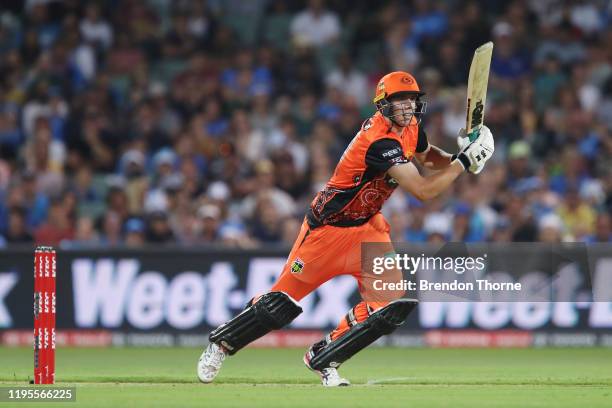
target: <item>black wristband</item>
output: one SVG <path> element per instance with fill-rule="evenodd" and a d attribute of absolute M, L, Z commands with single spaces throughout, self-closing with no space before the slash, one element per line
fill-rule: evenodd
<path fill-rule="evenodd" d="M 463 153 L 458 153 L 460 154 L 456 154 L 452 155 L 451 160 L 451 161 L 455 161 L 453 160 L 458 159 L 464 168 L 464 170 L 470 169 L 469 168 L 470 166 L 470 162 L 467 156 Z"/>

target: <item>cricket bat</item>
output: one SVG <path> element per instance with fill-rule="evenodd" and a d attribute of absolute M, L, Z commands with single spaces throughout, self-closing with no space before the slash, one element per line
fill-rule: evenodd
<path fill-rule="evenodd" d="M 469 72 L 467 92 L 467 108 L 466 125 L 465 129 L 470 141 L 475 140 L 478 136 L 480 128 L 483 124 L 484 120 L 484 112 L 486 104 L 486 97 L 489 74 L 493 48 L 493 42 L 487 42 L 475 50 Z"/>

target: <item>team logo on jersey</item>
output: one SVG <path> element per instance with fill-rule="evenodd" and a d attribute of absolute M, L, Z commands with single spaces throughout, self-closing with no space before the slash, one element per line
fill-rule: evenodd
<path fill-rule="evenodd" d="M 378 190 L 379 189 L 373 188 L 367 188 L 363 189 L 359 196 L 360 199 L 362 203 L 366 206 L 370 206 L 374 204 L 380 200 L 383 197 L 383 193 Z"/>
<path fill-rule="evenodd" d="M 299 258 L 297 258 L 292 262 L 290 270 L 292 274 L 301 274 L 303 271 L 304 265 L 304 261 Z"/>

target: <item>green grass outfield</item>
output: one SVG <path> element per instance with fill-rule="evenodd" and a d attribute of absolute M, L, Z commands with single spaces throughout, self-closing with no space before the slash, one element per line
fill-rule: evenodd
<path fill-rule="evenodd" d="M 57 353 L 57 385 L 77 386 L 77 403 L 53 403 L 50 407 L 121 407 L 125 406 L 212 407 L 299 407 L 320 408 L 329 406 L 378 408 L 393 407 L 612 407 L 612 349 L 425 349 L 369 348 L 342 366 L 341 373 L 353 382 L 353 386 L 327 390 L 319 385 L 318 377 L 306 369 L 301 360 L 304 349 L 247 349 L 228 359 L 215 383 L 206 385 L 197 382 L 195 366 L 201 350 L 185 348 L 127 348 L 123 349 L 60 349 Z M 32 349 L 0 348 L 0 386 L 25 385 L 32 376 Z M 49 403 L 0 403 L 0 408 L 4 406 L 49 406 Z"/>

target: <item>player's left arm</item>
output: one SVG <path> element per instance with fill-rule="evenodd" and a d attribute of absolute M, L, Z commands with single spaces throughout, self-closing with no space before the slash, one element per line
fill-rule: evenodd
<path fill-rule="evenodd" d="M 419 131 L 417 145 L 414 156 L 420 164 L 427 168 L 435 170 L 440 170 L 450 165 L 452 161 L 452 155 L 448 153 L 436 146 L 429 143 L 425 131 L 419 126 Z"/>

